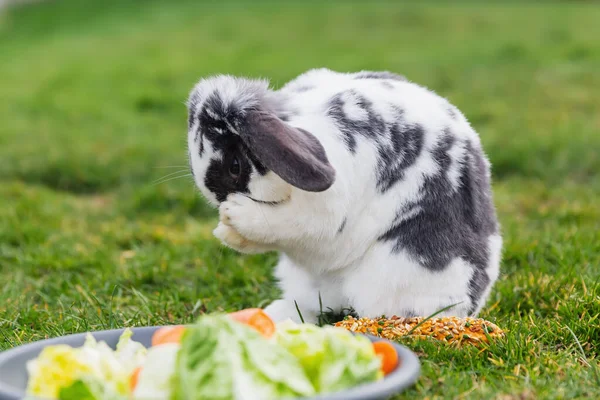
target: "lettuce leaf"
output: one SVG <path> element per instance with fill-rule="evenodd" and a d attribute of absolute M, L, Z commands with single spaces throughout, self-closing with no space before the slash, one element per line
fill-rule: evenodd
<path fill-rule="evenodd" d="M 275 343 L 266 339 L 249 327 L 234 321 L 226 315 L 208 315 L 200 318 L 197 323 L 186 330 L 182 339 L 181 348 L 177 356 L 174 378 L 172 382 L 174 391 L 172 400 L 192 400 L 201 399 L 222 400 L 267 400 L 285 397 L 298 397 L 314 395 L 315 391 L 299 363 L 290 353 Z"/>
<path fill-rule="evenodd" d="M 150 348 L 138 378 L 137 384 L 133 393 L 133 398 L 143 400 L 165 400 L 171 398 L 173 388 L 171 383 L 175 368 L 175 361 L 181 345 L 174 343 L 169 343 L 156 346 Z"/>
<path fill-rule="evenodd" d="M 87 335 L 84 345 L 78 349 L 65 345 L 55 345 L 44 348 L 37 358 L 27 363 L 27 369 L 29 377 L 27 391 L 28 395 L 46 398 L 58 398 L 62 389 L 69 388 L 65 395 L 82 390 L 85 385 L 93 395 L 98 390 L 93 390 L 99 383 L 102 388 L 102 393 L 113 393 L 117 395 L 126 395 L 129 391 L 129 377 L 134 368 L 143 361 L 145 350 L 142 345 L 131 340 L 131 330 L 126 329 L 120 337 L 120 350 L 114 351 L 103 341 L 99 342 L 90 334 Z"/>
<path fill-rule="evenodd" d="M 321 328 L 311 324 L 297 324 L 290 321 L 278 324 L 275 340 L 281 346 L 286 349 L 299 360 L 308 377 L 318 393 L 327 393 L 347 389 L 363 383 L 372 382 L 382 378 L 381 361 L 376 355 L 369 339 L 360 335 L 354 335 L 344 329 L 329 326 Z"/>
<path fill-rule="evenodd" d="M 115 354 L 116 358 L 121 362 L 125 369 L 132 371 L 143 363 L 146 357 L 148 350 L 140 343 L 132 340 L 133 331 L 127 327 L 120 337 L 116 347 Z"/>
<path fill-rule="evenodd" d="M 75 381 L 69 386 L 61 388 L 59 392 L 58 400 L 128 400 L 127 396 L 121 395 L 111 390 L 111 388 L 102 383 L 98 380 L 90 377 L 85 377 Z"/>

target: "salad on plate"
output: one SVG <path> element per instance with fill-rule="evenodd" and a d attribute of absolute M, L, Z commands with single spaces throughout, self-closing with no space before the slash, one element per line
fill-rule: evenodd
<path fill-rule="evenodd" d="M 125 328 L 115 349 L 111 349 L 105 342 L 99 342 L 89 333 L 83 347 L 75 348 L 65 345 L 54 345 L 44 348 L 37 358 L 28 362 L 28 379 L 27 396 L 37 399 L 82 400 L 177 400 L 181 399 L 260 400 L 299 398 L 341 391 L 362 384 L 379 380 L 398 366 L 397 352 L 389 342 L 372 342 L 366 337 L 353 334 L 342 328 L 317 326 L 286 321 L 276 325 L 261 309 L 247 309 L 233 313 L 201 316 L 194 325 L 161 327 L 155 331 L 149 349 L 132 339 L 132 331 Z"/>

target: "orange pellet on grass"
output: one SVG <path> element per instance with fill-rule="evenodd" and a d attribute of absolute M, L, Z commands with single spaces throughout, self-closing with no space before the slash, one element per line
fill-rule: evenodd
<path fill-rule="evenodd" d="M 470 318 L 446 317 L 432 318 L 424 322 L 424 317 L 407 318 L 394 316 L 390 318 L 354 318 L 350 316 L 334 325 L 358 333 L 368 334 L 391 340 L 397 339 L 403 336 L 418 337 L 428 337 L 459 346 L 465 344 L 478 345 L 489 342 L 489 338 L 493 339 L 503 337 L 506 333 L 496 325 L 480 318 Z"/>

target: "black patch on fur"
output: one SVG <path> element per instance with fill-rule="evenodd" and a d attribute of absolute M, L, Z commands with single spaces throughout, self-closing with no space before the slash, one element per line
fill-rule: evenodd
<path fill-rule="evenodd" d="M 188 100 L 188 130 L 192 125 L 196 116 L 195 115 L 196 108 L 198 104 L 200 97 L 199 93 L 195 90 L 190 96 Z"/>
<path fill-rule="evenodd" d="M 212 94 L 206 100 L 199 115 L 200 123 L 204 137 L 211 141 L 215 150 L 221 150 L 225 148 L 228 142 L 223 134 L 230 131 L 228 123 L 232 125 L 241 118 L 240 111 L 233 107 L 226 107 L 219 96 L 216 94 Z"/>
<path fill-rule="evenodd" d="M 470 283 L 470 295 L 473 311 L 490 281 L 485 271 L 489 261 L 488 239 L 498 228 L 495 210 L 493 206 L 488 171 L 480 148 L 475 148 L 469 141 L 465 142 L 465 155 L 461 170 L 459 187 L 455 190 L 446 174 L 452 161 L 448 152 L 457 140 L 447 128 L 440 138 L 437 148 L 433 152 L 433 157 L 441 170 L 436 175 L 425 179 L 421 192 L 421 199 L 411 204 L 406 205 L 405 209 L 418 206 L 421 211 L 411 218 L 398 218 L 387 232 L 381 236 L 378 240 L 394 242 L 394 251 L 398 252 L 406 250 L 425 267 L 433 271 L 440 271 L 445 269 L 454 258 L 461 257 L 473 265 L 475 270 Z"/>
<path fill-rule="evenodd" d="M 393 222 L 393 225 L 399 224 L 401 221 L 413 218 L 422 210 L 417 203 L 410 203 L 402 206 L 398 211 Z"/>
<path fill-rule="evenodd" d="M 400 81 L 408 81 L 404 76 L 386 71 L 373 72 L 369 71 L 364 72 L 356 73 L 353 79 L 386 79 Z"/>
<path fill-rule="evenodd" d="M 230 193 L 249 193 L 248 186 L 252 169 L 251 162 L 243 144 L 238 135 L 229 133 L 224 135 L 224 139 L 222 143 L 226 142 L 228 144 L 223 149 L 223 159 L 212 159 L 206 172 L 204 183 L 209 190 L 214 193 L 219 202 L 224 202 Z M 234 157 L 237 157 L 240 164 L 240 173 L 238 177 L 232 177 L 229 172 L 229 168 Z"/>
<path fill-rule="evenodd" d="M 200 137 L 201 129 L 198 127 L 195 132 L 194 141 L 196 143 L 197 143 Z"/>
<path fill-rule="evenodd" d="M 348 150 L 352 153 L 356 153 L 357 137 L 361 136 L 373 141 L 377 148 L 379 155 L 377 174 L 377 188 L 383 193 L 390 189 L 393 185 L 404 178 L 404 170 L 414 164 L 423 149 L 424 133 L 423 127 L 417 124 L 406 124 L 403 117 L 404 111 L 398 108 L 395 109 L 395 118 L 390 122 L 385 122 L 373 108 L 372 102 L 352 90 L 335 95 L 328 104 L 328 115 L 333 118 L 336 125 L 342 134 Z M 352 102 L 362 109 L 366 117 L 359 120 L 354 119 L 344 113 L 345 97 L 350 98 Z"/>
<path fill-rule="evenodd" d="M 475 268 L 472 276 L 468 284 L 469 286 L 469 297 L 471 301 L 471 306 L 469 307 L 468 314 L 472 315 L 476 310 L 480 300 L 483 293 L 490 283 L 490 279 L 488 275 L 484 269 L 479 268 Z"/>
<path fill-rule="evenodd" d="M 188 112 L 188 129 L 190 129 L 191 128 L 195 118 L 194 112 L 196 111 L 194 109 L 190 109 Z M 198 132 L 196 132 L 195 140 L 197 140 L 198 134 Z"/>
<path fill-rule="evenodd" d="M 392 187 L 396 183 L 404 178 L 404 171 L 409 167 L 414 164 L 421 153 L 423 147 L 424 137 L 424 129 L 420 124 L 404 125 L 399 115 L 397 122 L 389 126 L 389 135 L 393 146 L 386 146 L 382 144 L 378 147 L 379 155 L 378 178 L 377 185 L 380 192 L 384 193 Z"/>
<path fill-rule="evenodd" d="M 385 134 L 386 130 L 386 125 L 384 121 L 373 109 L 371 101 L 352 90 L 336 94 L 329 102 L 327 114 L 333 118 L 334 122 L 343 135 L 343 138 L 349 151 L 354 154 L 356 151 L 357 135 L 376 140 Z M 353 99 L 356 105 L 364 110 L 367 117 L 359 120 L 356 120 L 346 115 L 343 108 L 345 103 L 343 98 L 345 93 Z"/>
<path fill-rule="evenodd" d="M 197 117 L 195 113 L 196 113 L 196 107 L 198 99 L 194 100 L 197 96 L 198 95 L 192 95 L 192 96 L 189 101 L 188 116 L 188 129 L 189 131 L 192 127 Z M 197 127 L 195 132 L 194 133 L 194 142 L 197 143 L 199 139 L 200 135 L 200 127 Z"/>
<path fill-rule="evenodd" d="M 344 230 L 346 226 L 347 222 L 347 217 L 345 218 L 344 219 L 342 223 L 338 229 L 338 234 L 341 234 Z"/>
<path fill-rule="evenodd" d="M 463 173 L 461 179 L 463 186 L 468 185 L 473 196 L 474 201 L 470 211 L 472 211 L 471 216 L 471 224 L 477 229 L 483 232 L 491 234 L 498 232 L 498 223 L 496 217 L 496 212 L 493 203 L 489 173 L 489 169 L 486 163 L 481 149 L 472 147 L 474 146 L 468 140 L 465 147 L 469 156 L 468 173 Z"/>
<path fill-rule="evenodd" d="M 238 134 L 232 132 L 231 128 L 238 130 L 243 117 L 242 111 L 231 105 L 226 106 L 217 94 L 209 95 L 198 115 L 199 120 L 200 142 L 199 154 L 202 156 L 205 140 L 209 140 L 215 151 L 220 151 L 223 156 L 221 160 L 215 159 L 211 160 L 206 172 L 204 183 L 209 190 L 214 193 L 219 202 L 225 201 L 229 193 L 249 193 L 248 185 L 253 168 L 261 175 L 265 175 L 268 171 L 260 161 L 251 153 Z M 229 168 L 234 157 L 238 159 L 241 168 L 241 172 L 238 177 L 232 177 L 229 172 Z"/>
<path fill-rule="evenodd" d="M 205 102 L 198 115 L 199 122 L 200 142 L 199 155 L 202 156 L 204 149 L 204 140 L 209 140 L 212 144 L 215 150 L 224 150 L 229 142 L 228 135 L 224 134 L 230 131 L 223 117 L 222 109 L 223 105 L 220 98 L 212 94 Z"/>

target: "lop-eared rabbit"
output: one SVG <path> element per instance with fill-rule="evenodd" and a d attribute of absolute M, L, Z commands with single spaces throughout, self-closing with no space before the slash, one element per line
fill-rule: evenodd
<path fill-rule="evenodd" d="M 189 158 L 195 182 L 208 201 L 220 209 L 220 222 L 213 233 L 226 245 L 243 253 L 280 252 L 280 259 L 275 272 L 284 295 L 265 309 L 276 321 L 289 318 L 299 321 L 298 308 L 306 321 L 314 322 L 322 308 L 334 310 L 353 308 L 359 316 L 372 317 L 383 315 L 426 316 L 454 304 L 440 315 L 476 316 L 498 277 L 502 243 L 490 187 L 490 165 L 482 150 L 480 139 L 463 114 L 446 100 L 427 89 L 391 72 L 340 73 L 325 69 L 307 71 L 278 90 L 271 90 L 267 81 L 220 75 L 200 80 L 189 96 L 188 142 Z"/>

